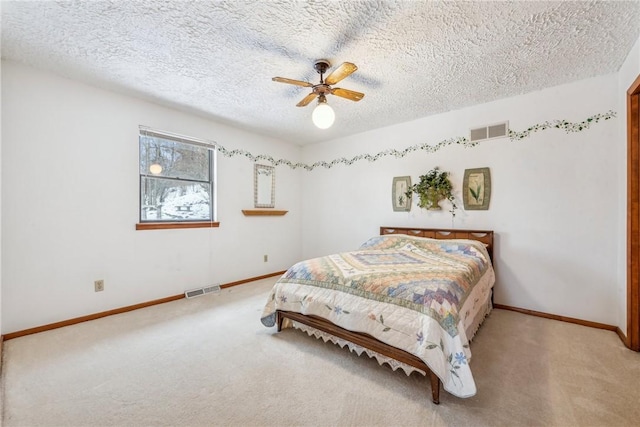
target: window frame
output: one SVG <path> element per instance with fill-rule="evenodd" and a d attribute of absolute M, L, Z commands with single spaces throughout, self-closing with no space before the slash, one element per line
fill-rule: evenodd
<path fill-rule="evenodd" d="M 138 139 L 138 172 L 139 176 L 138 185 L 139 196 L 138 203 L 138 223 L 136 223 L 136 230 L 172 229 L 196 228 L 203 228 L 220 227 L 217 217 L 217 144 L 206 140 L 199 139 L 164 131 L 154 129 L 144 126 L 139 126 Z M 210 190 L 210 220 L 195 219 L 173 220 L 142 220 L 143 206 L 143 198 L 142 183 L 145 178 L 171 180 L 183 183 L 208 183 Z M 150 136 L 168 140 L 175 143 L 195 146 L 204 148 L 208 150 L 208 181 L 204 181 L 193 179 L 183 179 L 172 177 L 159 177 L 155 175 L 141 172 L 140 168 L 141 160 L 140 156 L 142 140 L 142 136 Z"/>

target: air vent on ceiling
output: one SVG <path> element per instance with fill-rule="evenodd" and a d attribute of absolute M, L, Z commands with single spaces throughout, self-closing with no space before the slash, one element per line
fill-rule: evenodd
<path fill-rule="evenodd" d="M 211 293 L 217 293 L 221 291 L 220 285 L 214 285 L 206 287 L 191 290 L 185 291 L 185 297 L 188 298 L 192 298 L 200 296 Z"/>
<path fill-rule="evenodd" d="M 487 139 L 499 138 L 508 136 L 508 122 L 504 122 L 496 124 L 477 128 L 475 128 L 470 130 L 470 141 L 474 142 Z"/>

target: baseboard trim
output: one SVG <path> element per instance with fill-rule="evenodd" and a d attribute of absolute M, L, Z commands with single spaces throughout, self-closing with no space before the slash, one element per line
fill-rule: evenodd
<path fill-rule="evenodd" d="M 584 320 L 580 319 L 557 315 L 537 311 L 515 307 L 499 304 L 494 304 L 494 308 L 508 310 L 530 315 L 544 318 L 566 322 L 601 329 L 617 332 L 619 336 L 624 336 L 619 328 L 615 326 L 601 323 Z"/>
<path fill-rule="evenodd" d="M 4 340 L 8 340 L 24 336 L 59 328 L 76 324 L 109 316 L 123 313 L 139 309 L 169 302 L 179 300 L 184 298 L 184 293 L 181 294 L 159 299 L 137 304 L 88 315 L 62 321 L 36 327 L 10 333 L 6 334 L 2 336 Z M 220 285 L 223 289 L 271 277 L 282 275 L 286 271 L 280 271 L 264 275 L 241 280 Z M 1 349 L 1 340 L 0 342 L 0 351 Z"/>
<path fill-rule="evenodd" d="M 626 347 L 629 347 L 629 344 L 627 336 L 622 331 L 619 327 L 616 327 L 615 331 L 619 337 Z"/>
<path fill-rule="evenodd" d="M 284 274 L 287 271 L 285 270 L 276 272 L 264 275 L 238 281 L 232 282 L 225 284 L 223 284 L 220 286 L 222 289 L 247 283 L 272 277 L 277 276 Z"/>

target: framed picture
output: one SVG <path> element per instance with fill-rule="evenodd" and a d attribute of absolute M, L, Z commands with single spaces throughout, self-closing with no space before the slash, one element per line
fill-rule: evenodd
<path fill-rule="evenodd" d="M 393 211 L 410 211 L 411 207 L 411 196 L 407 197 L 406 192 L 410 190 L 411 184 L 411 176 L 403 176 L 401 177 L 394 177 L 392 185 L 392 199 Z"/>
<path fill-rule="evenodd" d="M 466 169 L 464 174 L 463 187 L 463 194 L 464 210 L 488 210 L 491 193 L 491 186 L 490 171 L 488 167 L 484 168 Z"/>

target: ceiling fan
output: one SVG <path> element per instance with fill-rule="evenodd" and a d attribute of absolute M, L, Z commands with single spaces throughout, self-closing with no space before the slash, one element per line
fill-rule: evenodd
<path fill-rule="evenodd" d="M 313 84 L 309 82 L 279 77 L 272 77 L 273 81 L 305 87 L 311 87 L 313 91 L 300 101 L 296 106 L 301 107 L 307 106 L 312 101 L 318 97 L 318 105 L 314 111 L 313 116 L 314 123 L 320 128 L 325 129 L 331 126 L 335 117 L 332 109 L 328 106 L 325 95 L 330 94 L 354 101 L 359 101 L 364 97 L 363 93 L 341 88 L 331 87 L 353 73 L 357 70 L 357 66 L 353 63 L 345 62 L 336 68 L 324 79 L 324 75 L 331 66 L 330 62 L 325 59 L 319 59 L 314 64 L 314 68 L 320 75 L 320 84 Z"/>

